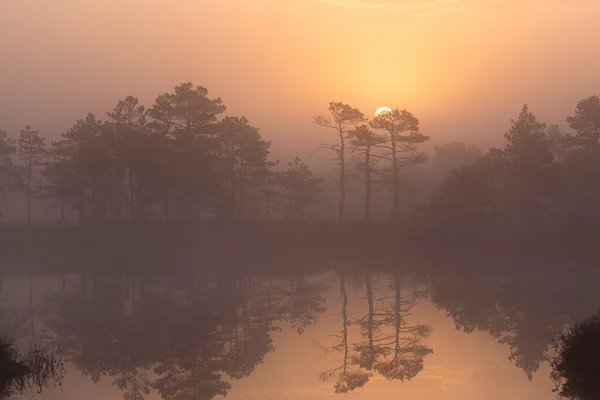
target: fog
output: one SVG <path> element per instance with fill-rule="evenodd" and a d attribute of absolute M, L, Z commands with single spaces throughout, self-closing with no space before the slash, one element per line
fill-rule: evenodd
<path fill-rule="evenodd" d="M 600 222 L 600 6 L 596 0 L 127 0 L 6 0 L 0 3 L 0 398 L 165 400 L 256 399 L 462 399 L 600 399 L 600 338 L 598 230 Z"/>
<path fill-rule="evenodd" d="M 523 104 L 528 103 L 545 122 L 562 124 L 578 100 L 593 94 L 600 85 L 598 73 L 600 55 L 594 45 L 600 38 L 595 25 L 600 11 L 594 0 L 556 1 L 486 1 L 460 0 L 440 2 L 429 0 L 398 1 L 324 0 L 196 1 L 184 0 L 175 2 L 134 0 L 125 2 L 58 0 L 50 2 L 4 0 L 0 14 L 0 50 L 3 58 L 0 73 L 0 120 L 4 129 L 14 132 L 28 123 L 54 138 L 70 127 L 73 121 L 91 112 L 101 115 L 127 94 L 137 96 L 144 105 L 152 102 L 156 95 L 188 81 L 208 88 L 212 96 L 220 96 L 228 106 L 228 114 L 247 116 L 283 154 L 306 151 L 321 134 L 311 125 L 311 116 L 324 109 L 329 101 L 343 101 L 363 110 L 369 116 L 382 105 L 409 109 L 422 120 L 423 128 L 437 144 L 452 140 L 465 140 L 481 146 L 495 143 Z"/>

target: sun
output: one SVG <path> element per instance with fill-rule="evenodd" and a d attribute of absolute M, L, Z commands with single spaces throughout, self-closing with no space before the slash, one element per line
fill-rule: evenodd
<path fill-rule="evenodd" d="M 391 112 L 392 111 L 389 107 L 383 106 L 377 109 L 375 113 L 375 116 L 378 116 L 382 114 L 383 113 Z"/>

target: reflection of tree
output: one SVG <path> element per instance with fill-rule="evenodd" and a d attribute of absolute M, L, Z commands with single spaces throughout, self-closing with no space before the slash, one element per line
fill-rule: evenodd
<path fill-rule="evenodd" d="M 92 276 L 92 291 L 88 286 L 88 277 L 81 275 L 79 285 L 79 290 L 74 293 L 66 293 L 50 297 L 43 316 L 47 327 L 56 334 L 65 355 L 76 368 L 96 382 L 109 370 L 109 365 L 115 361 L 110 358 L 114 353 L 112 349 L 112 344 L 115 339 L 114 331 L 116 320 L 120 314 L 119 308 L 122 303 L 121 294 L 117 287 L 109 283 L 105 277 L 99 276 Z"/>
<path fill-rule="evenodd" d="M 348 298 L 346 290 L 346 284 L 344 275 L 340 274 L 339 278 L 340 282 L 340 294 L 342 301 L 341 315 L 342 319 L 342 329 L 338 334 L 334 335 L 340 342 L 332 347 L 323 349 L 327 352 L 338 352 L 342 354 L 341 365 L 337 367 L 324 371 L 319 374 L 319 380 L 326 381 L 336 379 L 334 387 L 336 393 L 345 393 L 364 386 L 370 378 L 371 374 L 361 369 L 353 369 L 353 364 L 351 363 L 350 348 L 348 340 L 348 330 L 349 324 L 347 308 L 348 302 Z"/>
<path fill-rule="evenodd" d="M 212 311 L 211 291 L 202 291 L 194 281 L 188 289 L 186 298 L 182 301 L 170 301 L 170 317 L 168 321 L 164 321 L 161 333 L 164 341 L 160 358 L 153 371 L 160 376 L 153 384 L 163 398 L 167 400 L 189 400 L 202 398 L 209 399 L 217 395 L 225 396 L 230 386 L 227 382 L 223 381 L 223 364 L 221 358 L 222 346 L 217 328 L 221 318 Z"/>
<path fill-rule="evenodd" d="M 237 293 L 237 297 L 234 302 L 229 301 L 229 308 L 226 312 L 225 318 L 228 322 L 223 327 L 226 343 L 224 357 L 227 364 L 226 371 L 232 377 L 238 379 L 246 377 L 252 373 L 257 364 L 262 363 L 265 355 L 274 350 L 271 332 L 278 329 L 272 324 L 276 318 L 268 307 L 268 287 L 264 290 L 257 281 L 244 276 L 233 283 L 234 287 L 230 293 Z"/>
<path fill-rule="evenodd" d="M 287 318 L 290 322 L 292 328 L 296 329 L 299 334 L 302 334 L 307 327 L 316 323 L 320 315 L 326 311 L 324 294 L 327 288 L 319 283 L 306 282 L 304 275 L 299 273 L 290 278 L 289 285 L 289 293 L 286 297 L 284 308 L 287 309 Z"/>
<path fill-rule="evenodd" d="M 385 352 L 374 341 L 379 341 L 379 337 L 381 333 L 381 324 L 379 311 L 375 309 L 374 291 L 376 290 L 376 283 L 373 276 L 367 274 L 365 277 L 366 298 L 368 306 L 368 311 L 367 315 L 357 321 L 362 339 L 360 343 L 354 344 L 354 349 L 357 353 L 353 358 L 353 363 L 367 370 L 372 370 L 377 360 Z"/>
<path fill-rule="evenodd" d="M 383 350 L 384 359 L 375 363 L 374 369 L 388 380 L 409 380 L 415 377 L 423 368 L 425 356 L 432 353 L 431 349 L 421 343 L 422 339 L 429 336 L 431 329 L 426 325 L 410 325 L 407 320 L 421 295 L 419 291 L 414 291 L 404 296 L 401 292 L 401 279 L 399 274 L 395 274 L 390 288 L 394 291 L 393 303 L 385 308 L 382 324 L 393 329 L 389 334 L 382 334 L 378 341 L 378 347 Z"/>
<path fill-rule="evenodd" d="M 0 319 L 2 326 L 2 334 L 7 336 L 18 342 L 21 339 L 30 336 L 30 314 L 29 309 L 25 310 L 15 310 L 5 304 L 4 298 L 0 305 Z"/>
<path fill-rule="evenodd" d="M 150 393 L 152 386 L 146 370 L 153 364 L 153 351 L 148 350 L 158 344 L 154 334 L 157 330 L 154 324 L 162 310 L 159 302 L 148 290 L 145 279 L 140 281 L 136 276 L 124 282 L 129 290 L 128 296 L 124 297 L 124 302 L 120 322 L 116 327 L 115 335 L 116 339 L 114 345 L 117 358 L 115 364 L 110 367 L 108 374 L 112 379 L 112 384 L 123 391 L 123 399 L 128 400 L 143 400 L 145 395 Z"/>
<path fill-rule="evenodd" d="M 365 275 L 365 286 L 368 311 L 365 316 L 356 320 L 361 337 L 359 343 L 349 344 L 348 339 L 348 329 L 350 325 L 347 309 L 346 278 L 340 274 L 340 281 L 342 304 L 342 330 L 335 336 L 341 341 L 333 347 L 324 349 L 328 352 L 335 351 L 342 354 L 342 365 L 321 373 L 320 377 L 323 381 L 338 378 L 334 387 L 337 393 L 344 393 L 365 385 L 373 373 L 378 373 L 388 380 L 409 380 L 415 377 L 423 368 L 425 357 L 433 351 L 421 342 L 430 334 L 430 327 L 426 325 L 410 325 L 407 320 L 418 299 L 422 297 L 422 292 L 413 290 L 407 295 L 402 295 L 400 276 L 395 274 L 389 286 L 393 293 L 393 297 L 383 297 L 378 294 L 377 283 L 372 275 Z"/>
<path fill-rule="evenodd" d="M 125 400 L 141 400 L 155 388 L 165 400 L 208 398 L 226 395 L 231 385 L 225 380 L 226 376 L 236 379 L 248 377 L 263 360 L 266 354 L 274 349 L 271 333 L 279 328 L 274 322 L 287 319 L 288 311 L 282 304 L 289 304 L 289 294 L 272 281 L 263 281 L 245 276 L 219 280 L 202 276 L 188 276 L 173 280 L 132 277 L 125 278 L 96 275 L 91 277 L 81 276 L 79 289 L 49 296 L 43 313 L 45 324 L 59 339 L 66 356 L 75 367 L 96 382 L 102 377 L 110 378 L 113 385 L 121 389 Z M 304 301 L 311 302 L 311 296 L 306 295 Z"/>
<path fill-rule="evenodd" d="M 556 332 L 569 322 L 571 317 L 583 316 L 594 308 L 588 306 L 594 303 L 589 293 L 598 294 L 594 287 L 585 287 L 586 282 L 594 282 L 594 279 L 572 276 L 553 276 L 546 272 L 542 275 L 528 276 L 524 274 L 507 274 L 503 277 L 478 275 L 471 275 L 467 277 L 460 275 L 436 275 L 431 278 L 431 299 L 438 308 L 445 310 L 454 321 L 457 329 L 470 333 L 476 330 L 489 332 L 500 343 L 508 345 L 510 349 L 509 359 L 515 363 L 517 367 L 522 368 L 530 379 L 547 357 L 548 348 Z"/>

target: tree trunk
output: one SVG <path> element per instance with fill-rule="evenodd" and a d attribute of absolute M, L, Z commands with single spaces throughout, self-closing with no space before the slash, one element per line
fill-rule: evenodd
<path fill-rule="evenodd" d="M 374 305 L 373 296 L 372 279 L 370 275 L 366 275 L 366 285 L 368 308 L 367 333 L 368 344 L 371 358 L 369 360 L 369 364 L 368 369 L 372 368 L 374 361 L 375 352 L 374 339 L 374 330 L 375 326 L 374 321 Z"/>
<path fill-rule="evenodd" d="M 227 209 L 226 211 L 228 219 L 234 219 L 236 214 L 235 195 L 236 184 L 235 179 L 235 151 L 234 146 L 232 143 L 229 149 L 229 158 L 228 165 L 229 181 L 229 189 L 227 201 Z"/>
<path fill-rule="evenodd" d="M 27 225 L 31 225 L 31 195 L 32 173 L 32 159 L 30 156 L 29 160 L 28 167 L 27 175 L 28 173 L 27 192 Z"/>
<path fill-rule="evenodd" d="M 118 222 L 122 220 L 122 192 L 121 194 L 123 177 L 120 172 L 119 174 L 119 179 L 117 179 L 118 184 L 116 185 L 115 190 L 115 206 L 114 204 L 115 210 L 115 218 Z"/>
<path fill-rule="evenodd" d="M 85 192 L 84 190 L 81 186 L 78 191 L 78 217 L 79 225 L 85 224 L 86 220 L 86 211 Z"/>
<path fill-rule="evenodd" d="M 370 155 L 370 147 L 367 146 L 365 156 L 365 183 L 366 187 L 365 210 L 365 221 L 370 223 L 371 217 L 370 213 L 371 205 L 371 193 L 372 189 L 371 184 L 371 178 Z"/>
<path fill-rule="evenodd" d="M 399 203 L 399 196 L 398 173 L 398 169 L 396 149 L 396 142 L 392 138 L 392 179 L 393 201 L 393 215 L 395 219 L 398 215 Z"/>
<path fill-rule="evenodd" d="M 133 178 L 133 174 L 130 168 L 129 173 L 129 197 L 130 219 L 133 220 L 134 218 L 134 207 L 135 203 Z"/>
<path fill-rule="evenodd" d="M 342 299 L 342 313 L 341 311 L 343 325 L 342 334 L 342 344 L 344 354 L 343 359 L 343 363 L 341 375 L 345 376 L 348 363 L 349 350 L 348 335 L 348 316 L 347 312 L 348 298 L 345 285 L 345 279 L 343 274 L 340 274 L 340 295 Z"/>
<path fill-rule="evenodd" d="M 77 155 L 77 181 L 78 185 L 77 189 L 78 195 L 78 222 L 80 226 L 86 222 L 86 210 L 85 187 L 85 183 L 81 167 L 82 162 L 81 158 L 81 144 L 78 144 Z"/>
<path fill-rule="evenodd" d="M 94 181 L 92 181 L 91 192 L 91 204 L 92 208 L 91 213 L 93 222 L 97 222 L 98 216 L 98 208 L 96 192 L 96 185 Z"/>
<path fill-rule="evenodd" d="M 343 130 L 341 126 L 339 127 L 340 143 L 340 151 L 339 155 L 340 169 L 340 197 L 338 207 L 338 222 L 340 223 L 344 222 L 344 216 L 346 196 L 346 192 L 345 183 L 346 179 L 345 170 L 345 143 L 344 139 Z"/>
<path fill-rule="evenodd" d="M 240 197 L 239 214 L 239 218 L 243 220 L 245 216 L 246 198 L 246 187 L 245 183 L 246 177 L 246 167 L 244 159 L 240 157 Z"/>
<path fill-rule="evenodd" d="M 402 328 L 402 322 L 401 309 L 402 305 L 401 288 L 401 280 L 400 276 L 397 272 L 394 277 L 395 281 L 395 309 L 394 313 L 395 317 L 395 341 L 394 360 L 396 360 L 400 353 L 400 336 Z"/>

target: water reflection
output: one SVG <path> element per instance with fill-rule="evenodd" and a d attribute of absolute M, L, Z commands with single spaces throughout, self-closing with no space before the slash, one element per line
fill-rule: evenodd
<path fill-rule="evenodd" d="M 340 343 L 328 348 L 322 347 L 327 352 L 335 351 L 343 354 L 340 366 L 321 372 L 319 378 L 323 381 L 335 380 L 334 389 L 336 393 L 345 393 L 364 386 L 375 372 L 388 380 L 411 380 L 423 369 L 424 357 L 433 351 L 420 342 L 430 334 L 430 327 L 426 325 L 411 325 L 407 319 L 416 304 L 421 292 L 412 290 L 406 295 L 402 295 L 401 275 L 395 275 L 388 280 L 387 277 L 380 278 L 381 283 L 387 283 L 392 296 L 377 298 L 378 308 L 375 299 L 378 292 L 374 291 L 374 284 L 378 281 L 370 274 L 365 277 L 368 311 L 366 315 L 356 320 L 350 320 L 348 312 L 348 296 L 346 288 L 346 276 L 341 273 L 338 277 L 342 302 L 340 331 L 336 335 Z M 349 343 L 349 330 L 354 325 L 358 325 L 361 339 L 355 343 Z"/>
<path fill-rule="evenodd" d="M 107 384 L 118 389 L 125 400 L 159 399 L 176 400 L 208 399 L 234 396 L 243 379 L 249 379 L 261 364 L 266 364 L 264 369 L 294 372 L 303 367 L 313 377 L 314 385 L 306 388 L 307 398 L 322 398 L 334 393 L 351 392 L 359 398 L 371 398 L 375 387 L 388 380 L 404 386 L 414 379 L 432 379 L 432 371 L 445 366 L 435 365 L 435 346 L 430 335 L 440 323 L 428 309 L 433 305 L 448 315 L 459 330 L 469 333 L 484 331 L 510 350 L 509 359 L 531 379 L 545 360 L 549 344 L 556 331 L 573 318 L 580 318 L 594 312 L 600 299 L 594 287 L 596 274 L 579 270 L 560 275 L 547 273 L 386 274 L 328 272 L 310 276 L 300 273 L 285 276 L 229 275 L 190 273 L 179 278 L 167 275 L 125 276 L 98 273 L 92 274 L 5 276 L 1 314 L 2 332 L 23 342 L 41 341 L 49 345 L 59 345 L 72 366 L 68 379 L 75 379 L 77 370 L 94 383 Z M 280 346 L 301 346 L 298 359 L 268 358 Z M 67 389 L 59 398 L 74 399 Z M 272 381 L 259 384 L 265 389 L 277 383 Z M 307 339 L 314 344 L 309 349 L 305 344 Z M 311 388 L 320 388 L 317 394 L 309 392 Z M 87 390 L 94 393 L 96 386 L 91 386 Z M 321 392 L 323 383 L 329 387 Z"/>

